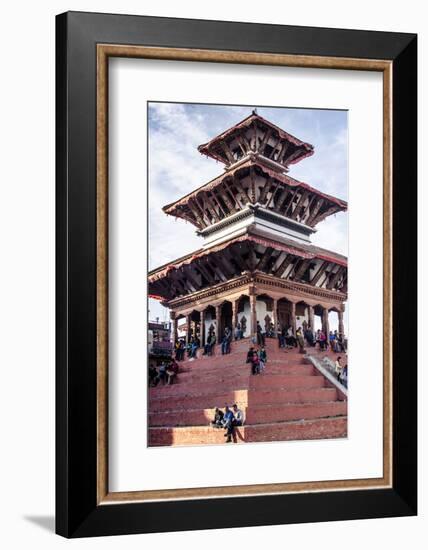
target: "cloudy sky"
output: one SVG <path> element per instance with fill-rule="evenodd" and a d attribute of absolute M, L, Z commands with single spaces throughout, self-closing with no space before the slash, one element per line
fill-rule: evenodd
<path fill-rule="evenodd" d="M 348 196 L 348 165 L 347 112 L 341 111 L 311 109 L 267 108 L 258 106 L 222 106 L 214 105 L 162 103 L 150 102 L 148 111 L 149 131 L 149 270 L 153 269 L 201 247 L 201 238 L 195 234 L 195 227 L 183 220 L 168 216 L 162 210 L 163 206 L 174 201 L 222 173 L 224 165 L 201 155 L 197 150 L 197 146 L 209 140 L 249 115 L 254 107 L 260 115 L 302 140 L 315 146 L 315 154 L 290 167 L 289 175 L 320 190 L 346 200 Z M 338 213 L 321 223 L 312 238 L 313 243 L 331 250 L 347 255 L 348 246 L 347 223 L 347 213 Z M 167 320 L 167 310 L 155 300 L 149 300 L 150 319 Z"/>

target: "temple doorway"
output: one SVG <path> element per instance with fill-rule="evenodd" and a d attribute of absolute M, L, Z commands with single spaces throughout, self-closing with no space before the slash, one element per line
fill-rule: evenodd
<path fill-rule="evenodd" d="M 291 302 L 285 298 L 281 298 L 278 302 L 277 306 L 278 308 L 278 321 L 282 329 L 283 328 L 287 328 L 292 325 L 291 319 L 292 315 L 291 306 Z"/>

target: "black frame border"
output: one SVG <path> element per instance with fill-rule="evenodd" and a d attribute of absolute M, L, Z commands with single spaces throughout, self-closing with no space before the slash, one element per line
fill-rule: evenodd
<path fill-rule="evenodd" d="M 56 533 L 66 537 L 77 537 L 314 522 L 417 515 L 417 348 L 413 339 L 411 348 L 401 334 L 413 333 L 417 321 L 417 36 L 413 34 L 272 25 L 75 12 L 67 12 L 56 17 L 56 481 Z M 222 498 L 220 506 L 217 498 L 172 501 L 97 505 L 96 262 L 96 43 L 155 46 L 384 60 L 393 61 L 393 191 L 393 458 L 393 487 L 389 489 L 352 490 Z M 169 519 L 166 526 L 162 518 L 166 514 Z"/>

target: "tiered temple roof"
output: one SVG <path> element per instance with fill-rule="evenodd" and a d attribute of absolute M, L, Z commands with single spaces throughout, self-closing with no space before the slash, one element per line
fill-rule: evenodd
<path fill-rule="evenodd" d="M 230 281 L 246 273 L 257 272 L 273 276 L 279 279 L 309 285 L 315 289 L 345 294 L 347 290 L 347 259 L 343 256 L 312 245 L 306 245 L 283 239 L 281 243 L 248 233 L 207 249 L 202 248 L 194 252 L 152 271 L 149 275 L 150 292 L 168 301 L 181 296 L 197 292 L 223 282 Z"/>
<path fill-rule="evenodd" d="M 347 209 L 347 202 L 324 193 L 287 175 L 288 166 L 314 153 L 313 146 L 299 140 L 253 112 L 249 117 L 198 148 L 200 152 L 225 163 L 225 170 L 223 174 L 163 208 L 164 212 L 192 223 L 204 239 L 203 248 L 149 272 L 149 294 L 163 300 L 165 304 L 184 296 L 197 295 L 202 291 L 250 275 L 260 274 L 281 285 L 293 285 L 298 291 L 320 294 L 327 298 L 346 300 L 347 284 L 347 261 L 346 257 L 310 244 L 309 237 L 316 225 L 329 216 Z"/>
<path fill-rule="evenodd" d="M 289 165 L 298 162 L 304 158 L 313 154 L 313 146 L 298 139 L 262 117 L 253 111 L 251 115 L 205 144 L 200 145 L 198 149 L 201 153 L 221 162 L 229 167 L 250 153 L 255 152 L 262 156 L 278 169 L 286 170 Z"/>
<path fill-rule="evenodd" d="M 331 215 L 347 209 L 347 202 L 324 193 L 283 173 L 273 170 L 266 165 L 261 157 L 256 154 L 252 154 L 226 172 L 176 201 L 163 207 L 165 213 L 184 219 L 195 225 L 200 230 L 212 225 L 243 209 L 248 204 L 257 204 L 276 213 L 314 228 L 321 221 Z"/>

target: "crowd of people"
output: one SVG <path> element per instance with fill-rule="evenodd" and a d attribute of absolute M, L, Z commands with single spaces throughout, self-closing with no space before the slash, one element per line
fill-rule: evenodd
<path fill-rule="evenodd" d="M 303 352 L 305 346 L 312 347 L 319 347 L 320 350 L 326 351 L 330 350 L 336 353 L 346 353 L 346 340 L 344 336 L 336 330 L 330 331 L 328 335 L 321 329 L 313 330 L 310 324 L 304 321 L 302 326 L 296 329 L 295 335 L 292 326 L 282 326 L 278 324 L 277 332 L 278 344 L 280 348 L 298 348 Z"/>
<path fill-rule="evenodd" d="M 251 371 L 252 375 L 256 375 L 261 374 L 265 371 L 267 360 L 267 353 L 264 345 L 257 349 L 252 346 L 248 350 L 246 358 L 246 363 L 251 365 Z"/>
<path fill-rule="evenodd" d="M 184 338 L 179 338 L 175 343 L 174 350 L 175 360 L 180 361 L 184 360 L 186 353 L 188 359 L 196 358 L 196 353 L 200 346 L 199 338 L 192 336 L 187 344 Z"/>
<path fill-rule="evenodd" d="M 176 361 L 183 361 L 187 355 L 187 359 L 194 359 L 197 355 L 197 350 L 202 347 L 198 336 L 191 336 L 187 344 L 185 338 L 178 338 L 174 347 L 174 355 Z M 214 326 L 210 327 L 206 338 L 206 342 L 203 346 L 203 350 L 202 355 L 211 357 L 214 351 L 214 347 L 217 343 L 217 338 Z M 233 339 L 232 329 L 226 325 L 222 337 L 220 340 L 222 355 L 229 354 L 231 350 L 231 343 Z M 235 330 L 235 340 L 243 338 L 243 333 L 239 323 L 238 324 Z"/>
<path fill-rule="evenodd" d="M 336 330 L 325 333 L 323 329 L 314 330 L 306 320 L 294 331 L 292 326 L 278 323 L 276 331 L 273 322 L 265 323 L 264 330 L 258 320 L 256 324 L 256 337 L 252 340 L 260 347 L 265 347 L 265 338 L 277 338 L 279 347 L 289 349 L 298 347 L 302 353 L 305 347 L 317 347 L 325 352 L 329 349 L 336 353 L 346 353 L 347 344 L 345 336 Z M 234 328 L 227 326 L 218 340 L 214 326 L 210 326 L 203 349 L 203 355 L 211 356 L 217 343 L 221 344 L 221 351 L 222 355 L 230 353 L 232 341 L 242 340 L 247 328 L 239 321 Z M 187 343 L 185 338 L 179 338 L 175 344 L 175 360 L 182 361 L 187 354 L 188 359 L 196 358 L 197 350 L 202 346 L 198 336 L 192 335 Z"/>
<path fill-rule="evenodd" d="M 303 354 L 306 347 L 318 348 L 322 351 L 328 351 L 329 349 L 335 353 L 347 353 L 347 342 L 344 335 L 335 330 L 326 334 L 323 329 L 314 330 L 306 320 L 294 331 L 291 325 L 282 325 L 278 323 L 276 331 L 272 322 L 265 324 L 264 331 L 258 320 L 256 324 L 256 336 L 252 339 L 252 343 L 257 345 L 258 349 L 251 347 L 248 353 L 246 362 L 251 364 L 252 374 L 260 374 L 264 371 L 267 359 L 264 339 L 277 337 L 279 347 L 287 349 L 298 348 Z M 186 355 L 189 360 L 196 359 L 198 348 L 201 348 L 201 343 L 198 337 L 192 335 L 187 343 L 184 337 L 177 339 L 174 349 L 174 358 L 171 364 L 178 367 L 177 362 L 183 361 Z M 237 341 L 243 338 L 246 328 L 243 324 L 238 322 L 234 329 L 226 326 L 219 341 L 222 356 L 230 353 L 233 340 Z M 206 356 L 211 356 L 217 343 L 216 329 L 212 325 L 208 331 L 202 354 Z M 156 375 L 152 372 L 149 378 L 152 384 L 156 384 L 160 381 L 171 384 L 173 379 L 167 372 L 168 364 L 161 364 Z M 347 376 L 346 369 L 343 376 Z"/>
<path fill-rule="evenodd" d="M 211 423 L 212 427 L 226 430 L 225 431 L 226 443 L 232 442 L 234 431 L 236 427 L 243 426 L 244 422 L 244 415 L 241 409 L 238 408 L 237 404 L 234 404 L 231 409 L 227 404 L 224 408 L 224 411 L 217 407 L 215 409 L 214 418 Z"/>
<path fill-rule="evenodd" d="M 168 361 L 166 360 L 161 363 L 158 368 L 153 365 L 149 365 L 148 377 L 149 387 L 155 387 L 159 384 L 166 385 L 171 385 L 177 377 L 179 370 L 179 366 L 176 360 L 174 359 Z"/>
<path fill-rule="evenodd" d="M 292 326 L 282 326 L 278 324 L 276 334 L 280 348 L 299 348 L 303 353 L 305 346 L 312 347 L 325 351 L 329 349 L 336 353 L 346 353 L 346 341 L 343 335 L 336 331 L 329 331 L 328 335 L 321 329 L 314 331 L 305 320 L 303 325 L 294 332 Z M 185 338 L 179 338 L 175 344 L 174 358 L 162 362 L 158 368 L 153 365 L 149 365 L 149 387 L 155 387 L 159 385 L 172 385 L 177 378 L 179 370 L 178 362 L 183 360 L 186 353 L 189 360 L 196 357 L 196 353 L 200 346 L 199 338 L 192 336 L 186 344 Z M 267 355 L 265 344 L 265 337 L 275 338 L 274 326 L 271 322 L 268 330 L 263 331 L 259 322 L 257 320 L 256 338 L 252 340 L 255 345 L 250 346 L 246 356 L 246 363 L 250 365 L 252 375 L 259 375 L 265 372 L 267 360 Z M 230 409 L 226 404 L 224 411 L 217 407 L 211 425 L 216 428 L 223 428 L 225 432 L 226 442 L 231 443 L 235 427 L 244 425 L 244 417 L 242 412 L 235 403 Z M 226 327 L 221 340 L 221 351 L 222 355 L 230 353 L 232 340 L 242 340 L 244 332 L 239 322 L 232 333 L 232 328 Z M 342 357 L 338 356 L 334 364 L 334 371 L 338 381 L 346 387 L 348 382 L 348 365 L 342 365 Z M 217 340 L 214 327 L 211 327 L 208 332 L 203 354 L 211 357 Z"/>

